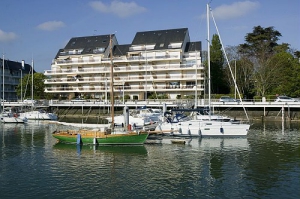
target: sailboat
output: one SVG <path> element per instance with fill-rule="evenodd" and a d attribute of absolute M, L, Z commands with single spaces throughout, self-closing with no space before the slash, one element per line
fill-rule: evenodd
<path fill-rule="evenodd" d="M 2 77 L 3 81 L 2 94 L 2 113 L 0 119 L 1 122 L 6 123 L 23 123 L 27 122 L 27 117 L 21 118 L 18 113 L 12 111 L 14 110 L 10 109 L 5 109 L 4 106 L 4 85 L 5 87 L 4 76 L 5 70 L 4 63 L 5 65 L 4 59 L 4 55 L 3 53 L 2 63 L 3 69 L 2 67 L 3 72 Z"/>
<path fill-rule="evenodd" d="M 52 136 L 62 142 L 81 144 L 109 145 L 142 145 L 146 140 L 148 136 L 148 132 L 139 131 L 135 131 L 127 130 L 127 125 L 125 125 L 125 128 L 115 128 L 114 115 L 114 94 L 113 87 L 114 83 L 113 78 L 114 76 L 113 71 L 112 48 L 112 35 L 110 35 L 110 55 L 111 63 L 110 70 L 111 68 L 110 75 L 110 86 L 111 108 L 111 129 L 105 128 L 102 130 L 97 129 L 89 130 L 83 129 L 76 131 L 77 130 L 58 131 L 54 131 Z"/>
<path fill-rule="evenodd" d="M 23 118 L 27 118 L 29 120 L 57 120 L 58 118 L 56 114 L 47 112 L 44 110 L 33 110 L 34 105 L 33 94 L 33 75 L 34 75 L 33 71 L 34 63 L 32 59 L 31 75 L 32 73 L 31 94 L 31 111 L 28 111 L 20 113 L 20 117 Z"/>
<path fill-rule="evenodd" d="M 205 119 L 199 117 L 195 119 L 191 119 L 188 117 L 183 117 L 174 121 L 170 121 L 161 123 L 157 126 L 156 131 L 160 131 L 171 135 L 180 136 L 198 136 L 202 137 L 209 136 L 218 136 L 222 137 L 227 136 L 247 136 L 250 126 L 250 124 L 239 122 L 235 122 L 234 120 L 226 119 L 222 117 L 219 119 L 211 119 L 213 118 L 210 110 L 208 113 L 208 118 L 206 115 Z M 208 64 L 209 80 L 208 78 L 209 86 L 209 97 L 208 101 L 209 101 L 208 109 L 211 110 L 211 90 L 210 85 L 211 87 L 210 72 L 210 53 L 209 30 L 209 16 L 210 8 L 208 3 L 207 6 L 207 18 L 208 40 Z M 235 79 L 233 78 L 235 83 L 235 87 L 237 88 Z"/>

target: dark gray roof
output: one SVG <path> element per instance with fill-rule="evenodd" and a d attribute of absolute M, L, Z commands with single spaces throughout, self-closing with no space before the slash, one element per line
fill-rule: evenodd
<path fill-rule="evenodd" d="M 201 41 L 196 41 L 198 42 L 187 42 L 185 50 L 185 52 L 196 51 L 202 51 Z"/>
<path fill-rule="evenodd" d="M 122 45 L 115 45 L 113 49 L 113 55 L 116 56 L 123 56 L 127 54 L 128 51 L 129 53 L 129 47 L 132 45 L 130 44 L 126 44 Z"/>
<path fill-rule="evenodd" d="M 4 67 L 7 69 L 15 71 L 22 69 L 22 63 L 14 61 L 6 60 L 4 58 Z M 24 65 L 24 69 L 22 70 L 26 73 L 30 73 L 29 72 L 31 68 L 31 65 L 25 63 Z M 3 59 L 0 58 L 0 65 L 2 68 Z M 35 71 L 34 72 L 35 74 Z"/>
<path fill-rule="evenodd" d="M 103 51 L 99 51 L 96 49 L 103 48 L 104 50 L 108 48 L 110 41 L 110 36 L 114 37 L 116 35 L 112 34 L 112 35 L 109 34 L 107 35 L 85 36 L 83 37 L 75 37 L 71 38 L 65 47 L 65 48 L 59 50 L 55 58 L 56 58 L 60 55 L 62 55 L 61 52 L 64 52 L 70 50 L 79 49 L 83 49 L 83 51 L 79 54 L 100 54 L 105 52 Z"/>
<path fill-rule="evenodd" d="M 166 49 L 170 43 L 183 42 L 185 38 L 188 33 L 188 29 L 186 28 L 181 28 L 179 29 L 157 30 L 155 31 L 137 32 L 132 42 L 132 45 L 138 45 L 155 44 L 155 50 L 164 49 Z M 160 45 L 163 43 L 165 45 Z"/>
<path fill-rule="evenodd" d="M 101 47 L 106 48 L 109 46 L 110 39 L 110 35 L 98 35 L 96 36 L 77 37 L 75 37 L 70 39 L 70 40 L 64 49 L 79 49 L 83 48 L 85 52 L 87 52 L 89 48 L 94 49 L 97 47 Z"/>
<path fill-rule="evenodd" d="M 183 42 L 186 38 L 186 45 L 183 50 L 186 52 L 190 51 L 199 50 L 201 51 L 201 42 L 190 42 L 188 28 L 180 28 L 176 29 L 172 29 L 149 31 L 137 32 L 131 44 L 115 45 L 113 49 L 113 56 L 121 56 L 126 55 L 130 51 L 130 47 L 134 46 L 149 45 L 155 45 L 154 50 L 159 50 L 168 49 L 169 44 L 174 43 L 182 43 L 182 45 L 185 45 Z M 71 38 L 67 44 L 64 49 L 59 49 L 55 57 L 56 60 L 60 55 L 68 55 L 69 51 L 76 50 L 74 49 L 83 50 L 78 54 L 101 54 L 107 51 L 108 46 L 109 48 L 110 36 L 112 35 L 106 35 L 101 35 L 91 36 L 77 37 Z M 97 51 L 100 47 L 103 51 Z M 181 46 L 174 48 L 183 48 Z M 112 34 L 113 38 L 116 35 Z"/>

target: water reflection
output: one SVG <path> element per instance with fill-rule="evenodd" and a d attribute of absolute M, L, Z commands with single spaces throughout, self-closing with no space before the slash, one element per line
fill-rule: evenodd
<path fill-rule="evenodd" d="M 52 132 L 58 127 L 54 124 L 34 123 L 23 125 L 0 124 L 1 133 L 0 140 L 0 188 L 1 198 L 13 198 L 20 195 L 26 198 L 42 198 L 50 193 L 52 198 L 90 198 L 99 196 L 103 198 L 286 198 L 287 194 L 291 198 L 299 198 L 300 158 L 300 146 L 299 123 L 295 122 L 285 122 L 283 127 L 282 122 L 256 123 L 252 126 L 248 136 L 241 138 L 201 138 L 185 139 L 185 144 L 172 144 L 171 138 L 166 138 L 159 140 L 159 144 L 147 144 L 143 146 L 105 146 L 83 145 L 56 143 L 56 139 L 52 138 Z"/>
<path fill-rule="evenodd" d="M 64 153 L 68 154 L 76 151 L 78 155 L 82 154 L 91 153 L 97 154 L 95 153 L 102 154 L 113 154 L 118 155 L 116 154 L 123 155 L 134 155 L 132 154 L 141 155 L 147 155 L 147 149 L 143 146 L 137 146 L 139 145 L 133 146 L 108 146 L 88 145 L 66 144 L 67 143 L 56 143 L 53 147 L 53 149 L 57 152 Z"/>

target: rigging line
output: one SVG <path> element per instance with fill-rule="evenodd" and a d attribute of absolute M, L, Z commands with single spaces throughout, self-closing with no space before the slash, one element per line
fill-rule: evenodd
<path fill-rule="evenodd" d="M 115 46 L 115 50 L 116 49 L 122 54 L 120 55 L 124 55 L 121 50 L 120 50 L 118 46 Z"/>
<path fill-rule="evenodd" d="M 249 120 L 249 118 L 246 110 L 243 104 L 243 101 L 242 101 L 240 92 L 238 87 L 237 86 L 236 80 L 233 74 L 228 58 L 222 41 L 217 25 L 211 9 L 210 7 L 210 11 L 214 24 L 219 37 L 220 42 L 222 47 L 223 53 L 224 53 L 227 64 L 230 70 L 231 75 L 233 79 L 235 87 L 238 93 L 239 97 L 240 100 L 244 111 L 246 115 L 248 122 Z"/>
<path fill-rule="evenodd" d="M 23 97 L 24 100 L 26 95 L 27 89 L 27 88 L 29 80 L 29 76 L 27 73 L 27 81 L 24 94 Z M 29 72 L 30 75 L 31 70 L 31 66 Z"/>

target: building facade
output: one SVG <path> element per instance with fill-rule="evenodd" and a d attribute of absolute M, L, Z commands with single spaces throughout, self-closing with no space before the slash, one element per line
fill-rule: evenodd
<path fill-rule="evenodd" d="M 61 99 L 71 99 L 75 97 L 105 100 L 109 100 L 109 95 L 111 88 L 113 88 L 115 99 L 120 99 L 124 98 L 134 100 L 140 100 L 160 98 L 175 99 L 198 96 L 204 93 L 204 68 L 201 61 L 201 41 L 191 43 L 187 27 L 178 29 L 173 29 L 141 32 L 137 32 L 131 44 L 125 44 L 119 45 L 115 34 L 71 38 L 65 47 L 59 50 L 52 63 L 51 70 L 46 70 L 44 74 L 49 77 L 45 82 L 45 92 L 54 94 Z M 113 74 L 113 81 L 111 81 L 111 74 Z"/>
<path fill-rule="evenodd" d="M 17 101 L 22 99 L 21 96 L 18 96 L 16 91 L 16 87 L 20 84 L 20 79 L 21 79 L 26 75 L 30 73 L 31 73 L 31 65 L 25 63 L 12 61 L 3 58 L 1 59 L 0 57 L 0 74 L 1 72 L 0 78 L 1 84 L 0 82 L 1 87 L 0 89 L 1 91 L 0 98 L 5 100 L 8 101 Z"/>

